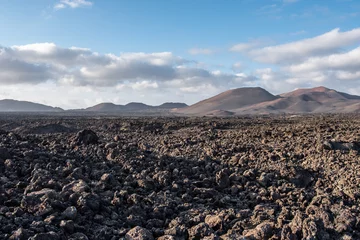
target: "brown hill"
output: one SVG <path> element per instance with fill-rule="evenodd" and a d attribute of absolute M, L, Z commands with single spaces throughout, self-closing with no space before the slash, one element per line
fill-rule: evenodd
<path fill-rule="evenodd" d="M 299 113 L 303 113 L 312 112 L 322 104 L 318 102 L 311 99 L 306 96 L 296 96 L 294 97 L 285 97 L 277 99 L 273 101 L 264 102 L 246 107 L 245 108 L 241 108 L 234 110 L 237 114 L 245 114 L 243 113 L 250 114 L 259 113 L 263 114 L 270 113 L 279 113 L 284 112 Z"/>
<path fill-rule="evenodd" d="M 65 111 L 62 109 L 57 107 L 53 107 L 37 103 L 30 102 L 26 101 L 21 101 L 10 99 L 3 99 L 5 100 L 0 100 L 0 112 L 60 112 Z"/>
<path fill-rule="evenodd" d="M 112 103 L 101 103 L 96 105 L 85 109 L 85 111 L 96 112 L 114 112 L 122 110 L 125 107 L 121 105 L 116 105 Z"/>
<path fill-rule="evenodd" d="M 204 115 L 211 114 L 211 112 L 218 110 L 224 111 L 228 111 L 233 112 L 230 110 L 236 109 L 255 104 L 267 101 L 271 101 L 280 98 L 271 94 L 265 90 L 259 87 L 249 88 L 239 88 L 226 91 L 208 99 L 199 102 L 191 106 L 176 110 L 176 113 L 179 113 L 189 115 Z"/>
<path fill-rule="evenodd" d="M 310 88 L 303 88 L 297 89 L 291 92 L 280 94 L 280 96 L 285 97 L 290 97 L 299 96 L 305 94 L 318 92 L 321 93 L 334 91 L 336 90 L 332 90 L 323 86 L 318 86 L 320 87 Z"/>
<path fill-rule="evenodd" d="M 195 104 L 189 107 L 178 110 L 175 112 L 190 115 L 228 115 L 228 111 L 236 115 L 247 114 L 292 113 L 343 113 L 360 112 L 360 96 L 352 95 L 321 86 L 320 87 L 305 89 L 298 89 L 294 91 L 275 96 L 260 88 L 241 88 L 227 91 L 218 95 Z"/>
<path fill-rule="evenodd" d="M 171 110 L 169 109 L 186 107 L 187 105 L 184 103 L 177 103 L 167 102 L 162 104 L 158 106 L 153 106 L 147 105 L 143 103 L 137 102 L 131 102 L 125 105 L 117 105 L 113 103 L 101 103 L 91 107 L 84 109 L 84 111 L 91 112 L 111 112 L 115 113 L 120 112 L 134 112 L 163 111 L 167 111 Z"/>
<path fill-rule="evenodd" d="M 339 92 L 335 90 L 320 86 L 320 87 L 305 89 L 298 89 L 294 91 L 287 93 L 282 94 L 279 96 L 286 97 L 287 97 L 307 96 L 313 100 L 318 101 L 324 103 L 324 102 L 335 101 L 357 100 L 360 100 L 360 96 L 351 95 L 346 93 Z"/>
<path fill-rule="evenodd" d="M 133 111 L 147 110 L 153 108 L 153 106 L 150 106 L 143 103 L 137 102 L 132 102 L 130 103 L 129 103 L 124 106 L 126 110 Z"/>
<path fill-rule="evenodd" d="M 184 103 L 174 102 L 167 102 L 162 104 L 156 107 L 159 108 L 168 109 L 179 108 L 183 108 L 188 106 L 188 105 Z"/>
<path fill-rule="evenodd" d="M 266 113 L 336 113 L 359 112 L 360 96 L 352 95 L 324 87 L 320 87 L 305 89 L 298 89 L 291 92 L 280 94 L 281 98 L 268 102 L 259 103 L 246 108 L 237 109 L 234 111 L 238 114 L 259 112 Z"/>

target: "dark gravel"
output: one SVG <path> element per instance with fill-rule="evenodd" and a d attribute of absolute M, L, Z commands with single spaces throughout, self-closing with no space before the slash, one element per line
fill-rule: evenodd
<path fill-rule="evenodd" d="M 0 116 L 0 239 L 110 239 L 177 239 L 344 239 L 360 239 L 360 118 L 356 115 L 310 115 L 306 116 L 280 116 L 224 118 L 112 118 L 30 116 Z"/>

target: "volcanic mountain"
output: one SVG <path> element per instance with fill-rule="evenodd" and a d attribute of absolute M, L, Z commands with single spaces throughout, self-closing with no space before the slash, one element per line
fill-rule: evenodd
<path fill-rule="evenodd" d="M 85 109 L 85 111 L 92 112 L 132 112 L 151 111 L 161 111 L 179 108 L 187 107 L 188 106 L 184 103 L 176 103 L 170 102 L 164 103 L 158 106 L 152 106 L 137 102 L 132 102 L 125 105 L 118 105 L 111 103 L 101 103 L 91 107 Z"/>
<path fill-rule="evenodd" d="M 64 111 L 63 109 L 55 107 L 53 107 L 37 103 L 30 102 L 26 101 L 20 101 L 9 99 L 3 99 L 5 100 L 0 100 L 0 112 L 59 112 Z"/>
<path fill-rule="evenodd" d="M 324 87 L 320 87 L 305 89 L 300 89 L 287 93 L 281 94 L 279 99 L 269 102 L 264 102 L 250 107 L 252 108 L 242 109 L 238 109 L 236 112 L 254 113 L 254 111 L 261 112 L 272 112 L 277 113 L 281 112 L 288 113 L 341 113 L 360 112 L 360 96 L 352 95 Z"/>
<path fill-rule="evenodd" d="M 232 110 L 241 108 L 246 106 L 250 106 L 258 103 L 275 100 L 279 98 L 278 96 L 275 96 L 263 89 L 259 87 L 252 88 L 239 88 L 226 91 L 208 99 L 199 102 L 193 105 L 177 110 L 176 112 L 188 115 L 188 114 L 193 115 L 213 113 L 215 111 L 227 111 L 227 115 Z"/>
<path fill-rule="evenodd" d="M 261 88 L 240 88 L 227 91 L 216 96 L 199 102 L 188 107 L 174 111 L 174 112 L 187 115 L 211 115 L 215 112 L 219 113 L 223 112 L 229 115 L 229 112 L 237 115 L 244 114 L 292 113 L 341 113 L 360 112 L 360 96 L 352 95 L 324 87 L 317 87 L 306 89 L 298 89 L 294 91 L 275 96 Z"/>
<path fill-rule="evenodd" d="M 184 103 L 174 102 L 168 102 L 164 103 L 156 107 L 159 108 L 167 109 L 182 108 L 187 107 L 188 105 Z"/>
<path fill-rule="evenodd" d="M 112 103 L 101 103 L 96 105 L 85 109 L 85 111 L 98 112 L 113 112 L 120 111 L 122 110 L 124 106 L 120 105 L 116 105 Z"/>

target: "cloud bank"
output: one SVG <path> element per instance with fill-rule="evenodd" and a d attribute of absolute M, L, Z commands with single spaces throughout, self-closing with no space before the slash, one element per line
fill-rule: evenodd
<path fill-rule="evenodd" d="M 241 82 L 242 79 L 235 75 L 216 71 L 212 71 L 202 68 L 197 67 L 194 61 L 185 59 L 174 55 L 170 52 L 146 53 L 123 53 L 119 55 L 111 54 L 100 54 L 89 49 L 76 47 L 66 48 L 60 47 L 53 43 L 37 43 L 25 45 L 6 47 L 0 47 L 0 83 L 5 84 L 16 84 L 20 83 L 35 84 L 42 82 L 51 81 L 61 84 L 75 86 L 112 87 L 125 84 L 132 86 L 136 89 L 157 88 L 167 88 L 181 85 L 180 89 L 188 87 L 196 87 L 205 84 L 209 84 L 215 87 L 231 85 L 236 82 Z"/>
<path fill-rule="evenodd" d="M 317 36 L 283 44 L 262 47 L 258 46 L 253 42 L 245 43 L 240 43 L 229 49 L 230 51 L 239 52 L 253 61 L 270 67 L 255 70 L 253 74 L 258 77 L 260 85 L 274 92 L 288 91 L 298 87 L 310 87 L 322 85 L 354 93 L 360 83 L 360 28 L 353 29 L 348 31 L 341 31 L 337 28 L 323 34 Z"/>

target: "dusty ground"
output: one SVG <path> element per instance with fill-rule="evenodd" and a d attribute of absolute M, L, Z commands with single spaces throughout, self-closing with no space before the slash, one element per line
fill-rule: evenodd
<path fill-rule="evenodd" d="M 0 119 L 0 239 L 233 239 L 360 239 L 360 119 L 358 115 L 295 116 L 224 118 L 97 118 L 2 115 Z"/>

